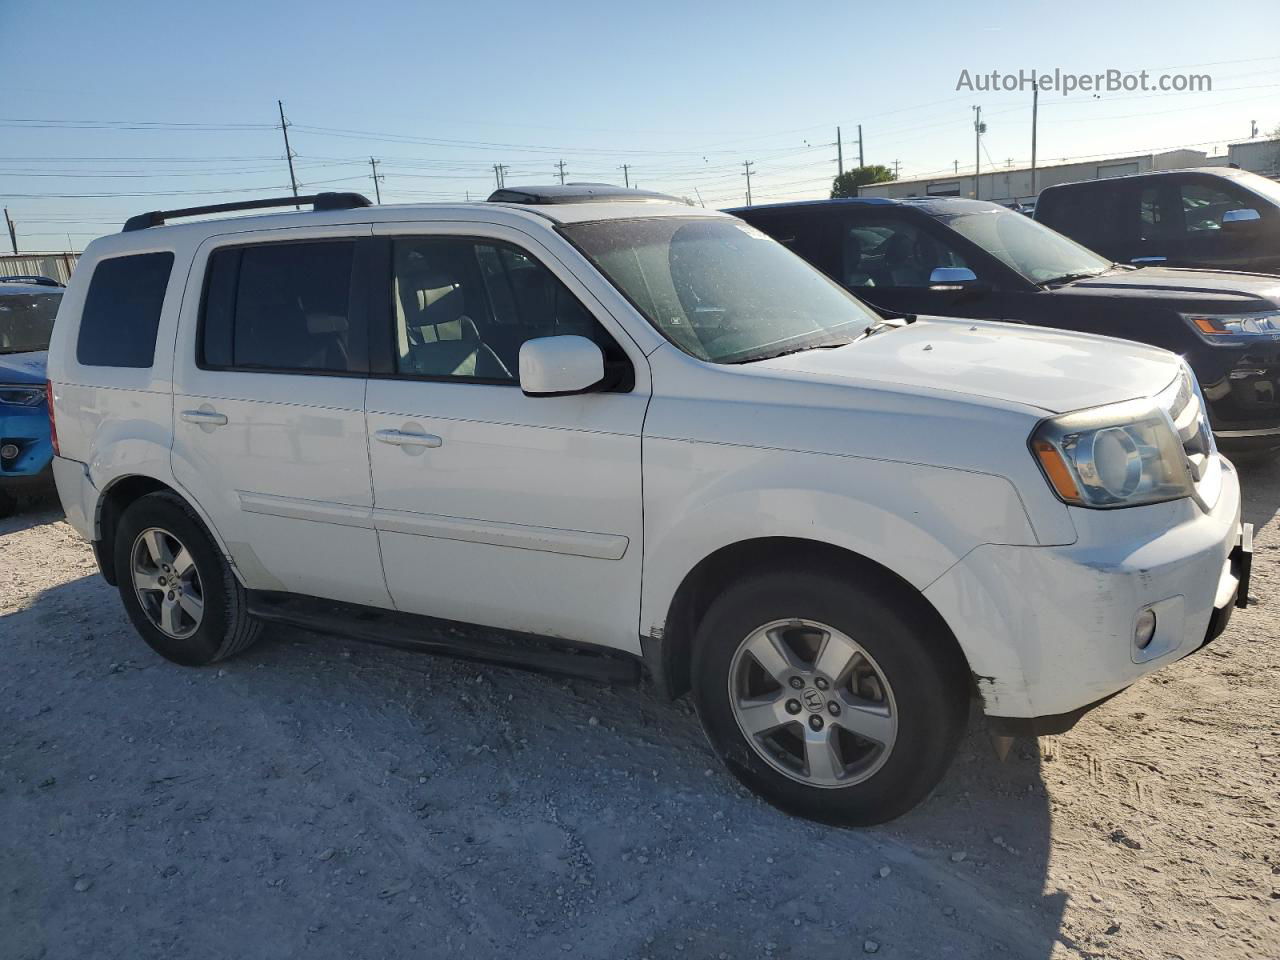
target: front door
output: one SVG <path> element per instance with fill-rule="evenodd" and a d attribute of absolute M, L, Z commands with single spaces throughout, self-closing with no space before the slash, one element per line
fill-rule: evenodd
<path fill-rule="evenodd" d="M 869 210 L 846 214 L 839 237 L 839 265 L 835 278 L 853 294 L 885 313 L 933 315 L 982 319 L 1003 319 L 1003 301 L 984 265 L 963 255 L 945 232 L 924 217 L 910 216 L 898 211 Z M 936 283 L 932 281 L 933 271 L 941 267 L 972 269 L 977 279 L 964 284 Z"/>
<path fill-rule="evenodd" d="M 374 227 L 385 238 L 386 276 L 382 312 L 371 316 L 375 357 L 366 401 L 375 504 L 374 512 L 387 583 L 396 607 L 409 612 L 638 651 L 639 587 L 641 566 L 641 430 L 650 392 L 645 357 L 570 272 L 536 241 L 519 231 L 490 225 L 387 225 Z M 519 348 L 527 338 L 584 335 L 603 347 L 611 380 L 608 389 L 576 396 L 526 397 L 518 385 Z"/>
<path fill-rule="evenodd" d="M 207 514 L 249 587 L 283 591 L 389 607 L 371 514 L 372 500 L 364 412 L 367 342 L 362 313 L 362 274 L 356 249 L 373 241 L 346 234 L 316 240 L 316 230 L 275 232 L 270 242 L 211 241 L 197 256 L 183 309 L 191 314 L 183 321 L 175 359 L 173 476 Z"/>

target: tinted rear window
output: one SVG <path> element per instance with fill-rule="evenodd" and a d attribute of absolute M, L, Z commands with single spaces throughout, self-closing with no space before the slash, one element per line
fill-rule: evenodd
<path fill-rule="evenodd" d="M 80 365 L 139 368 L 149 368 L 153 363 L 158 325 L 174 257 L 172 253 L 165 252 L 119 257 L 100 261 L 94 269 L 81 317 L 77 345 L 77 359 Z"/>
<path fill-rule="evenodd" d="M 213 368 L 339 373 L 360 370 L 361 344 L 352 342 L 349 313 L 355 244 L 352 240 L 276 244 L 218 250 L 210 259 L 206 288 L 201 346 L 201 365 Z"/>

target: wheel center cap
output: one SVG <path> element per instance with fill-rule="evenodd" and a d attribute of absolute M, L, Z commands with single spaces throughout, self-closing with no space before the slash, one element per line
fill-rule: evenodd
<path fill-rule="evenodd" d="M 804 690 L 800 696 L 806 708 L 812 712 L 817 713 L 822 711 L 825 705 L 826 699 L 821 692 L 811 687 Z"/>

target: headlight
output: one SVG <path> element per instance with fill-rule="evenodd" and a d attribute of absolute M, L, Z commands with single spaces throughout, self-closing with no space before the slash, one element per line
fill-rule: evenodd
<path fill-rule="evenodd" d="M 1230 343 L 1242 338 L 1252 340 L 1257 338 L 1280 339 L 1280 310 L 1250 313 L 1230 314 L 1210 314 L 1186 313 L 1181 316 L 1207 341 L 1213 343 Z"/>
<path fill-rule="evenodd" d="M 1093 508 L 1120 508 L 1178 499 L 1193 495 L 1194 489 L 1183 449 L 1166 414 L 1152 400 L 1137 400 L 1059 416 L 1041 423 L 1031 438 L 1031 448 L 1049 483 L 1064 503 Z"/>
<path fill-rule="evenodd" d="M 31 407 L 38 406 L 44 399 L 44 388 L 40 386 L 0 384 L 0 404 L 6 404 Z"/>

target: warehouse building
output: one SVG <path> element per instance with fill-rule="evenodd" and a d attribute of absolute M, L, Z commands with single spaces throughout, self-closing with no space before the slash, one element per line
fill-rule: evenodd
<path fill-rule="evenodd" d="M 1032 203 L 1039 190 L 1055 184 L 1182 168 L 1235 165 L 1267 176 L 1280 178 L 1280 139 L 1230 145 L 1228 153 L 1212 157 L 1200 150 L 1184 149 L 1092 161 L 1039 165 L 1033 186 L 1031 168 L 997 168 L 981 171 L 975 195 L 975 176 L 967 174 L 895 181 L 864 186 L 859 191 L 861 196 L 899 198 L 931 196 L 977 198 L 1007 205 Z"/>

